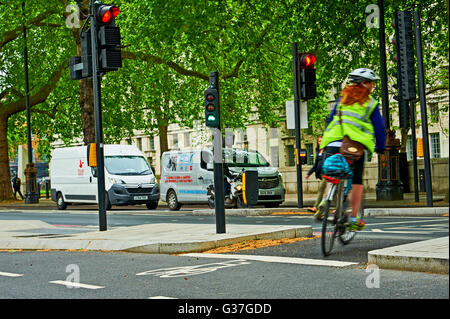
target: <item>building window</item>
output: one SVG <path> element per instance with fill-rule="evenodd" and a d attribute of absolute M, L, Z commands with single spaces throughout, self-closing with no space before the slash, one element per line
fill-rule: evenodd
<path fill-rule="evenodd" d="M 172 134 L 172 148 L 178 148 L 178 135 L 179 134 L 176 133 Z"/>
<path fill-rule="evenodd" d="M 150 136 L 149 140 L 150 146 L 150 150 L 154 150 L 155 149 L 154 136 Z"/>
<path fill-rule="evenodd" d="M 413 158 L 413 151 L 412 140 L 412 136 L 410 135 L 408 135 L 406 144 L 407 160 L 412 160 Z"/>
<path fill-rule="evenodd" d="M 189 132 L 185 132 L 184 135 L 184 147 L 190 147 L 191 145 L 190 137 L 190 133 Z"/>
<path fill-rule="evenodd" d="M 431 103 L 429 104 L 430 112 L 430 117 L 432 122 L 438 122 L 439 120 L 439 111 L 438 104 L 436 103 Z"/>
<path fill-rule="evenodd" d="M 273 146 L 269 149 L 271 149 L 271 165 L 274 167 L 279 167 L 279 150 L 278 146 Z"/>
<path fill-rule="evenodd" d="M 278 128 L 274 127 L 275 128 L 270 128 L 270 138 L 278 138 Z"/>
<path fill-rule="evenodd" d="M 142 138 L 137 138 L 136 141 L 136 147 L 140 150 L 142 151 Z"/>
<path fill-rule="evenodd" d="M 439 133 L 431 133 L 430 136 L 431 155 L 431 158 L 440 158 L 440 137 Z"/>
<path fill-rule="evenodd" d="M 288 154 L 287 162 L 287 166 L 294 166 L 296 165 L 295 156 L 295 150 L 293 145 L 287 145 L 287 156 Z"/>

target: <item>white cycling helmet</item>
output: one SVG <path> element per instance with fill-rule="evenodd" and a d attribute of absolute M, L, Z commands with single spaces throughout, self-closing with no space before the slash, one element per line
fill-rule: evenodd
<path fill-rule="evenodd" d="M 353 71 L 349 74 L 350 82 L 356 83 L 360 83 L 364 81 L 375 81 L 380 79 L 375 72 L 370 69 L 366 68 L 358 68 Z"/>

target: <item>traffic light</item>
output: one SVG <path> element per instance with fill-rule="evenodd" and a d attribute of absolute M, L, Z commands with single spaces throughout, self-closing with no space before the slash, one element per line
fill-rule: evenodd
<path fill-rule="evenodd" d="M 396 55 L 394 58 L 397 64 L 397 85 L 395 86 L 398 90 L 398 96 L 397 100 L 403 100 L 408 101 L 416 98 L 415 71 L 413 37 L 412 24 L 412 14 L 408 11 L 399 11 L 401 12 L 396 12 L 392 24 L 395 30 L 395 36 L 392 42 L 393 42 L 396 48 Z"/>
<path fill-rule="evenodd" d="M 220 128 L 220 115 L 219 98 L 218 89 L 209 87 L 204 93 L 205 97 L 205 118 L 206 126 L 216 128 Z"/>
<path fill-rule="evenodd" d="M 117 6 L 106 4 L 96 1 L 94 4 L 94 14 L 97 21 L 97 30 L 96 30 L 98 45 L 97 53 L 100 72 L 107 72 L 116 70 L 122 66 L 121 50 L 118 48 L 121 44 L 120 33 L 120 28 L 115 26 L 115 19 L 120 11 Z"/>
<path fill-rule="evenodd" d="M 94 31 L 97 47 L 97 61 L 98 71 L 100 74 L 116 70 L 122 66 L 122 62 L 120 46 L 121 44 L 120 33 L 120 29 L 115 26 L 115 19 L 120 11 L 118 7 L 113 5 L 107 5 L 97 1 L 94 4 L 93 15 L 95 19 L 94 25 L 91 25 L 89 29 L 80 33 L 81 53 L 81 57 L 77 56 L 69 58 L 70 74 L 70 79 L 77 80 L 93 76 L 92 53 L 91 28 L 94 28 L 95 32 Z"/>
<path fill-rule="evenodd" d="M 302 100 L 306 100 L 315 98 L 317 94 L 315 82 L 316 80 L 316 71 L 314 68 L 314 63 L 316 62 L 316 58 L 313 54 L 309 53 L 299 53 L 299 75 L 300 93 L 300 97 Z"/>

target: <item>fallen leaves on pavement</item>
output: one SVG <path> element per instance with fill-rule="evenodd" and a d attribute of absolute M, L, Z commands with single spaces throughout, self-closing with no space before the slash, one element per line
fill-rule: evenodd
<path fill-rule="evenodd" d="M 271 240 L 246 240 L 238 243 L 212 249 L 201 252 L 204 253 L 225 253 L 234 251 L 245 250 L 249 250 L 259 248 L 275 246 L 283 244 L 287 244 L 299 241 L 309 240 L 318 238 L 318 236 L 311 237 L 306 237 L 288 238 L 284 238 L 275 240 L 269 239 Z"/>

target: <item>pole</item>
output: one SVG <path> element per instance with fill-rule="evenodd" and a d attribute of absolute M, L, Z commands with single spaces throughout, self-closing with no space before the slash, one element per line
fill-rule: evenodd
<path fill-rule="evenodd" d="M 26 185 L 25 202 L 26 204 L 37 203 L 39 202 L 39 194 L 37 191 L 37 186 L 36 182 L 37 170 L 33 162 L 32 151 L 32 140 L 31 127 L 30 110 L 29 87 L 28 62 L 28 55 L 26 33 L 26 27 L 24 21 L 23 26 L 24 48 L 24 62 L 25 84 L 25 98 L 26 108 L 27 130 L 27 145 L 28 161 L 25 172 L 26 178 Z M 25 21 L 25 0 L 22 3 L 22 8 Z"/>
<path fill-rule="evenodd" d="M 300 104 L 299 83 L 298 60 L 298 52 L 297 43 L 292 43 L 293 68 L 294 90 L 294 112 L 295 120 L 296 142 L 296 149 L 295 154 L 296 158 L 297 178 L 297 198 L 298 208 L 302 208 L 303 206 L 302 178 L 302 168 L 300 159 L 299 154 L 301 146 L 301 142 L 300 125 Z"/>
<path fill-rule="evenodd" d="M 98 72 L 97 53 L 97 42 L 96 33 L 97 23 L 94 10 L 94 0 L 91 0 L 91 5 L 90 9 L 91 17 L 91 37 L 92 57 L 93 79 L 94 103 L 95 129 L 96 135 L 97 157 L 97 165 L 98 198 L 99 214 L 99 231 L 107 231 L 106 211 L 105 202 L 106 197 L 105 190 L 104 157 L 103 133 L 102 126 L 101 97 L 101 85 L 100 87 L 101 77 Z"/>
<path fill-rule="evenodd" d="M 414 186 L 415 202 L 419 202 L 419 193 L 418 184 L 417 163 L 417 153 L 416 142 L 415 121 L 415 104 L 413 100 L 411 100 L 410 103 L 410 111 L 411 133 L 411 141 L 413 152 L 413 166 Z"/>
<path fill-rule="evenodd" d="M 210 88 L 214 88 L 217 89 L 219 101 L 218 100 L 219 110 L 219 124 L 218 128 L 212 128 L 213 142 L 213 151 L 214 173 L 215 204 L 216 226 L 216 233 L 226 233 L 225 220 L 224 191 L 224 177 L 223 168 L 222 145 L 222 139 L 221 126 L 222 124 L 220 114 L 220 100 L 219 81 L 218 72 L 214 71 L 215 72 L 210 72 Z"/>
<path fill-rule="evenodd" d="M 414 25 L 416 42 L 417 60 L 418 82 L 419 92 L 421 111 L 421 121 L 423 141 L 424 155 L 425 181 L 427 200 L 427 206 L 431 207 L 433 206 L 432 195 L 431 169 L 430 160 L 428 132 L 427 116 L 426 103 L 425 86 L 424 75 L 423 62 L 422 43 L 420 21 L 420 17 L 418 12 L 414 11 Z"/>
<path fill-rule="evenodd" d="M 387 82 L 386 52 L 385 35 L 384 7 L 384 0 L 378 0 L 379 14 L 379 34 L 380 56 L 380 76 L 381 82 L 382 104 L 382 114 L 385 122 L 386 130 L 390 130 L 389 107 L 388 89 Z"/>

